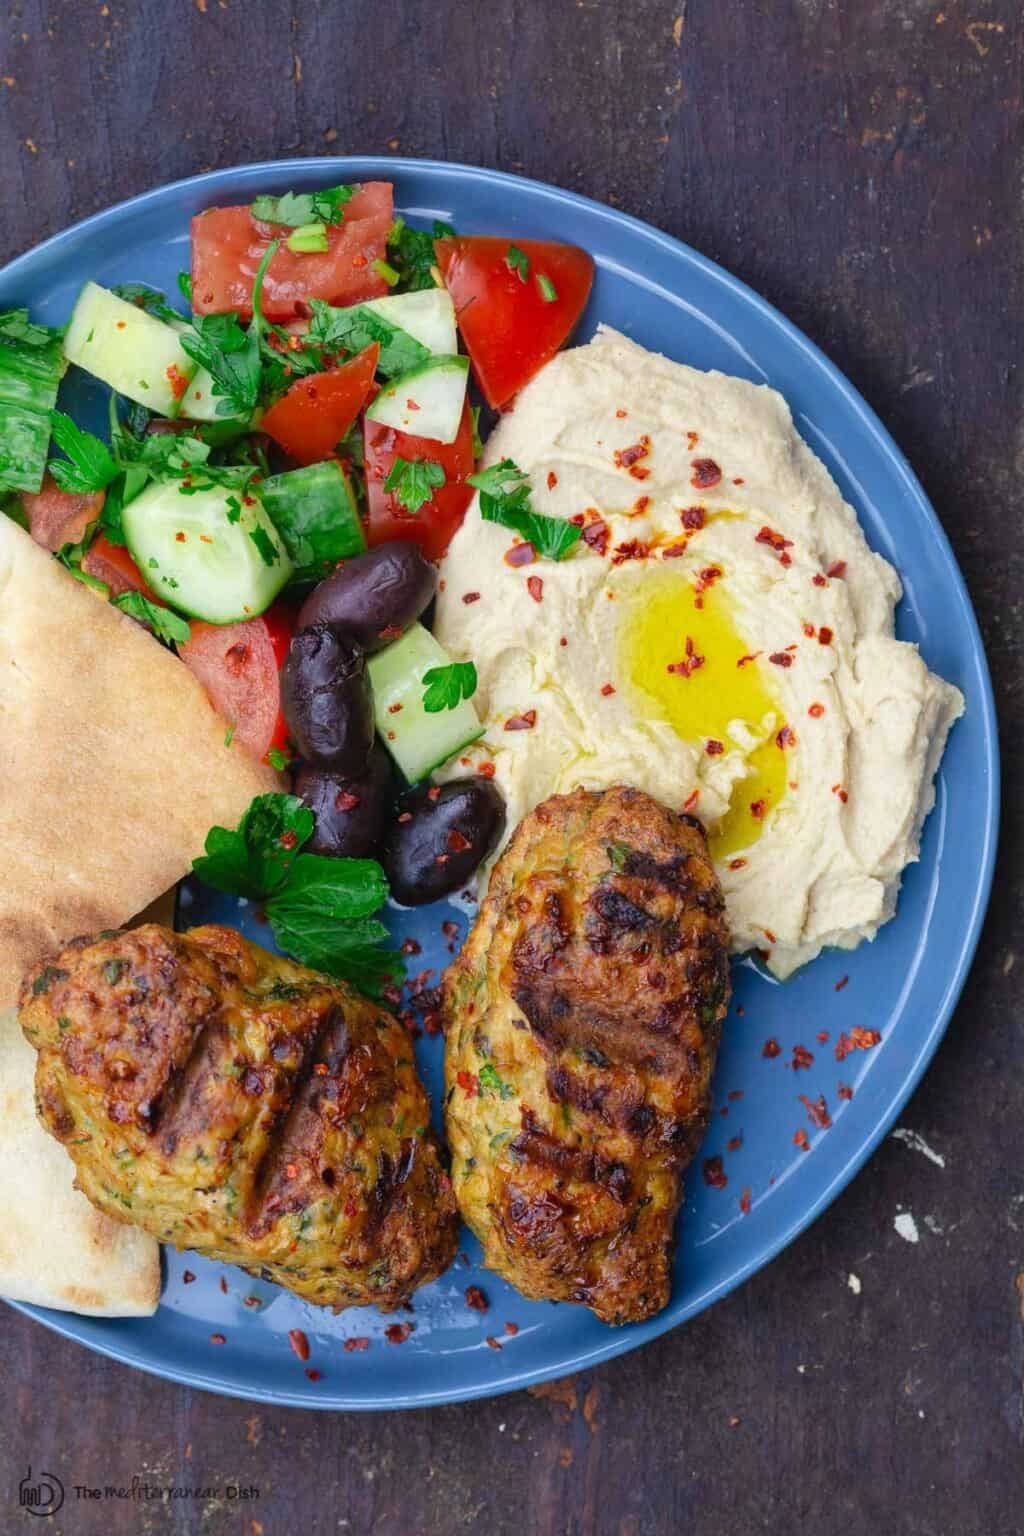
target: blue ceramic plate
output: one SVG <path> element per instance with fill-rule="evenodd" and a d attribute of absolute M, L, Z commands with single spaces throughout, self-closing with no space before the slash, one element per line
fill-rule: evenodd
<path fill-rule="evenodd" d="M 40 321 L 65 322 L 81 282 L 143 280 L 174 293 L 177 270 L 189 266 L 189 216 L 211 204 L 248 202 L 256 193 L 375 178 L 394 181 L 396 208 L 413 221 L 449 219 L 459 230 L 574 241 L 594 254 L 598 274 L 579 337 L 585 339 L 600 319 L 678 360 L 771 384 L 787 398 L 799 429 L 856 508 L 870 543 L 899 569 L 907 591 L 897 619 L 900 636 L 919 643 L 930 666 L 963 690 L 968 705 L 945 754 L 919 863 L 907 873 L 897 918 L 856 954 L 826 954 L 783 987 L 740 963 L 716 1079 L 716 1108 L 701 1156 L 723 1155 L 726 1187 L 707 1187 L 698 1160 L 689 1178 L 671 1304 L 652 1322 L 613 1331 L 580 1307 L 528 1302 L 478 1266 L 478 1249 L 469 1236 L 451 1272 L 415 1296 L 414 1331 L 401 1345 L 386 1340 L 388 1320 L 369 1310 L 331 1316 L 233 1270 L 168 1251 L 162 1303 L 150 1321 L 97 1321 L 26 1307 L 45 1324 L 119 1360 L 195 1386 L 270 1402 L 336 1408 L 395 1408 L 486 1396 L 575 1371 L 640 1345 L 699 1312 L 765 1264 L 827 1207 L 890 1128 L 932 1056 L 962 987 L 976 944 L 990 887 L 997 832 L 998 759 L 991 687 L 974 614 L 945 536 L 906 461 L 864 401 L 819 351 L 771 307 L 715 265 L 657 230 L 584 198 L 516 177 L 441 163 L 370 159 L 284 161 L 205 175 L 132 199 L 49 240 L 0 273 L 0 308 L 26 303 Z M 393 917 L 396 936 L 417 938 L 423 954 L 414 964 L 439 974 L 451 955 L 441 922 L 464 921 L 463 914 L 439 907 Z M 185 889 L 183 919 L 244 920 L 233 900 Z M 66 389 L 68 407 L 99 422 L 100 391 L 74 370 Z M 424 1034 L 418 1056 L 436 1106 L 440 1100 L 442 1040 Z M 835 1041 L 855 1024 L 882 1032 L 879 1045 L 836 1061 Z M 292 1328 L 306 1331 L 318 1380 L 312 1383 L 287 1342 Z M 825 1097 L 833 1125 L 822 1131 L 809 1123 L 800 1096 Z M 464 1294 L 468 1284 L 481 1284 L 491 1303 L 486 1315 L 469 1309 Z M 798 1043 L 813 1053 L 813 1065 L 797 1073 L 788 1066 Z M 792 1134 L 802 1125 L 812 1141 L 807 1154 L 795 1148 Z M 769 1036 L 783 1047 L 775 1060 L 761 1054 Z"/>

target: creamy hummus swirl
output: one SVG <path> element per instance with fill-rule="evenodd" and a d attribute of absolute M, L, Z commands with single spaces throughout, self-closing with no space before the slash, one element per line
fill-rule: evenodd
<path fill-rule="evenodd" d="M 902 591 L 894 568 L 872 551 L 827 470 L 796 433 L 785 400 L 766 387 L 676 364 L 603 327 L 591 343 L 558 355 L 519 396 L 488 442 L 486 464 L 508 457 L 530 475 L 536 511 L 584 522 L 584 536 L 564 561 L 507 559 L 518 536 L 481 518 L 475 501 L 444 562 L 435 631 L 455 657 L 476 662 L 484 738 L 445 770 L 448 778 L 485 766 L 507 797 L 510 828 L 551 793 L 627 782 L 705 821 L 722 883 L 736 951 L 758 949 L 782 977 L 830 946 L 853 948 L 893 915 L 903 868 L 917 857 L 922 823 L 934 801 L 933 779 L 950 726 L 964 710 L 960 692 L 930 672 L 914 646 L 894 638 L 894 609 Z"/>

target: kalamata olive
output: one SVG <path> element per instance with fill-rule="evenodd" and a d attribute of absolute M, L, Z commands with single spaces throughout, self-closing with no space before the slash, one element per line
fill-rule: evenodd
<path fill-rule="evenodd" d="M 418 786 L 400 797 L 390 831 L 383 861 L 394 899 L 407 906 L 416 906 L 433 901 L 462 887 L 501 839 L 506 819 L 504 798 L 491 780 L 476 777 L 451 781 L 443 786 Z"/>
<path fill-rule="evenodd" d="M 343 779 L 307 763 L 301 768 L 295 780 L 294 791 L 314 813 L 316 820 L 313 836 L 306 846 L 308 851 L 339 857 L 363 858 L 380 856 L 394 799 L 394 775 L 390 755 L 378 744 L 373 747 L 365 773 L 354 779 Z"/>
<path fill-rule="evenodd" d="M 281 706 L 293 741 L 300 756 L 308 762 L 345 777 L 357 777 L 365 771 L 374 737 L 372 697 L 363 650 L 354 640 L 324 624 L 301 630 L 293 638 L 281 675 Z"/>
<path fill-rule="evenodd" d="M 416 544 L 406 541 L 391 541 L 345 562 L 314 589 L 299 612 L 299 628 L 327 622 L 353 636 L 368 654 L 378 650 L 400 636 L 423 612 L 435 594 L 438 573 Z"/>

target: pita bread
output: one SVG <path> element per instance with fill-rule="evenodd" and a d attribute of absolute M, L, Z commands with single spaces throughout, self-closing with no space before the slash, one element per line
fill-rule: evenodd
<path fill-rule="evenodd" d="M 73 578 L 10 519 L 0 515 L 0 834 L 4 854 L 0 901 L 0 1008 L 14 1003 L 24 969 L 75 936 L 121 925 L 186 874 L 213 824 L 234 826 L 254 795 L 280 787 L 275 773 L 225 742 L 226 726 L 187 667 L 144 629 Z"/>
<path fill-rule="evenodd" d="M 155 1311 L 160 1293 L 159 1245 L 138 1228 L 114 1221 L 94 1208 L 73 1186 L 75 1167 L 63 1147 L 42 1128 L 35 1115 L 34 1088 L 36 1053 L 23 1036 L 13 1009 L 0 1012 L 0 1177 L 4 1214 L 0 1227 L 0 1296 L 98 1317 L 147 1316 Z"/>

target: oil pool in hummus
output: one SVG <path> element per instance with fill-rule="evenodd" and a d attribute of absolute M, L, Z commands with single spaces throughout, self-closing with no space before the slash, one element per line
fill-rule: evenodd
<path fill-rule="evenodd" d="M 950 726 L 964 710 L 960 691 L 928 671 L 915 646 L 894 639 L 893 615 L 902 588 L 893 567 L 869 550 L 855 517 L 823 465 L 797 435 L 784 399 L 766 387 L 676 364 L 603 327 L 590 344 L 558 355 L 521 394 L 490 439 L 485 463 L 510 458 L 532 478 L 534 510 L 583 522 L 583 537 L 564 561 L 507 562 L 517 536 L 471 509 L 444 562 L 435 629 L 441 644 L 478 668 L 477 706 L 487 733 L 448 773 L 485 766 L 507 797 L 509 829 L 551 793 L 629 783 L 704 821 L 725 894 L 735 949 L 765 951 L 771 970 L 783 977 L 830 945 L 853 948 L 893 915 L 903 868 L 917 857 L 921 825 L 934 801 L 933 779 Z"/>

